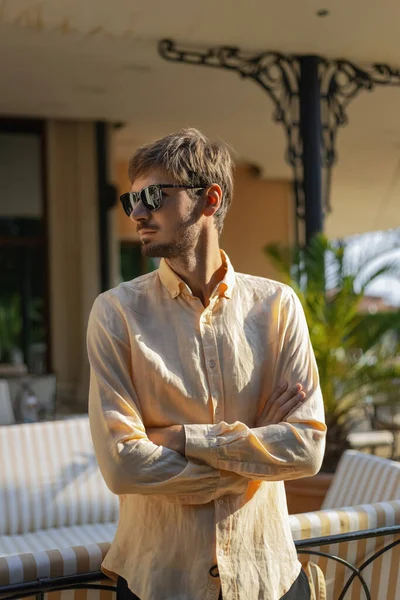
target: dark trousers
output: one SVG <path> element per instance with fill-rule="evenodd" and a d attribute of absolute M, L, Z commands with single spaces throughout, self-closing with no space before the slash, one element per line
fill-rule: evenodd
<path fill-rule="evenodd" d="M 286 594 L 280 600 L 310 600 L 310 590 L 307 577 L 303 569 L 300 574 Z M 129 590 L 126 580 L 119 576 L 117 584 L 117 600 L 141 600 Z M 219 600 L 223 600 L 221 591 L 219 598 Z"/>

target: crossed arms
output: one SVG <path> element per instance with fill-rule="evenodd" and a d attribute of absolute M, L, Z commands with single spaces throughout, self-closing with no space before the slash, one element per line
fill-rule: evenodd
<path fill-rule="evenodd" d="M 245 490 L 249 479 L 274 481 L 301 477 L 313 474 L 319 470 L 323 455 L 325 431 L 321 396 L 312 348 L 303 344 L 289 352 L 279 368 L 278 381 L 291 380 L 290 390 L 276 390 L 265 404 L 255 428 L 250 428 L 243 423 L 196 424 L 145 430 L 132 378 L 129 338 L 124 319 L 113 298 L 104 293 L 95 302 L 90 315 L 87 340 L 91 371 L 89 402 L 89 415 L 94 446 L 100 469 L 109 488 L 116 494 L 160 494 L 169 496 L 171 501 L 197 504 L 207 502 L 226 494 L 239 494 Z M 286 328 L 289 336 L 296 330 L 300 336 L 308 335 L 303 314 L 292 297 L 292 304 L 288 312 L 289 324 Z M 301 381 L 306 397 L 293 399 L 293 380 Z"/>
<path fill-rule="evenodd" d="M 264 425 L 268 425 L 277 424 L 284 421 L 296 411 L 306 399 L 306 395 L 302 390 L 302 385 L 298 383 L 291 387 L 286 382 L 276 389 L 267 400 L 267 412 Z M 185 452 L 186 441 L 185 426 L 181 425 L 175 425 L 168 427 L 146 428 L 146 432 L 147 436 L 154 444 L 168 448 L 175 451 L 184 456 Z"/>

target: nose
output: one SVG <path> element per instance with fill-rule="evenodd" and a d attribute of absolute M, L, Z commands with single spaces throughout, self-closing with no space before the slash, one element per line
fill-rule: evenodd
<path fill-rule="evenodd" d="M 142 201 L 139 201 L 135 206 L 132 211 L 130 215 L 130 219 L 136 223 L 142 220 L 147 220 L 150 214 L 150 212 L 144 205 Z"/>

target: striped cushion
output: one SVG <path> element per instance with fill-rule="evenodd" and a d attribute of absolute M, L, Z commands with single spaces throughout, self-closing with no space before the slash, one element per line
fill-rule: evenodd
<path fill-rule="evenodd" d="M 91 585 L 111 586 L 115 589 L 111 591 L 104 589 L 86 589 L 82 588 L 72 589 L 61 591 L 45 592 L 42 597 L 33 595 L 24 597 L 24 600 L 38 600 L 39 597 L 42 600 L 116 600 L 116 583 L 107 578 L 95 582 L 91 582 Z M 0 599 L 11 595 L 9 594 L 0 594 Z"/>
<path fill-rule="evenodd" d="M 38 579 L 47 578 L 53 578 L 91 572 L 100 570 L 101 564 L 110 547 L 110 543 L 94 543 L 85 545 L 33 553 L 25 553 L 4 557 L 0 557 L 0 586 L 13 585 L 25 582 L 32 582 Z"/>
<path fill-rule="evenodd" d="M 32 553 L 55 549 L 59 549 L 96 543 L 111 542 L 114 537 L 116 529 L 116 523 L 101 523 L 97 524 L 91 524 L 47 529 L 20 535 L 6 536 L 0 536 L 0 557 L 24 553 Z"/>
<path fill-rule="evenodd" d="M 29 554 L 16 555 L 0 558 L 0 586 L 32 581 L 38 578 L 56 577 L 99 570 L 101 562 L 109 548 L 109 543 L 104 542 Z M 360 529 L 400 524 L 400 500 L 372 505 L 367 505 L 338 510 L 328 510 L 289 516 L 294 539 L 304 539 L 332 533 L 343 533 Z M 400 579 L 398 572 L 400 553 L 400 545 L 380 557 L 365 573 L 366 579 L 372 590 L 372 599 L 377 600 L 397 600 L 400 596 Z M 346 543 L 339 546 L 328 546 L 321 549 L 327 552 L 334 553 L 358 566 L 375 551 L 392 540 L 388 537 Z M 349 573 L 347 569 L 334 561 L 312 555 L 302 555 L 299 556 L 304 563 L 310 560 L 319 565 L 326 577 L 327 589 L 327 600 L 337 600 L 340 592 Z M 87 595 L 83 590 L 75 591 L 71 590 L 63 593 L 56 592 L 49 594 L 49 600 L 112 600 L 111 592 L 103 591 L 92 591 Z M 349 600 L 365 600 L 365 595 L 358 583 L 354 583 L 346 597 Z M 105 535 L 112 535 L 111 531 L 104 530 Z M 105 581 L 110 586 L 111 581 Z"/>
<path fill-rule="evenodd" d="M 306 539 L 324 536 L 370 529 L 387 526 L 400 525 L 400 499 L 395 501 L 367 504 L 337 509 L 326 509 L 312 512 L 293 515 L 289 515 L 289 519 L 292 535 L 294 540 Z"/>
<path fill-rule="evenodd" d="M 294 539 L 304 539 L 386 526 L 400 525 L 400 500 L 380 503 L 356 506 L 345 509 L 331 510 L 325 510 L 289 516 L 291 528 Z M 398 572 L 400 557 L 400 544 L 385 553 L 362 572 L 371 591 L 372 600 L 397 600 L 400 596 L 400 578 Z M 387 536 L 312 548 L 316 551 L 321 551 L 336 555 L 358 567 L 377 551 L 394 541 L 394 536 Z M 327 600 L 337 600 L 351 572 L 348 568 L 332 559 L 317 556 L 311 553 L 299 555 L 301 562 L 305 564 L 309 559 L 317 564 L 324 573 L 326 581 Z M 359 582 L 355 581 L 345 596 L 346 600 L 365 600 L 365 594 Z M 399 533 L 395 539 L 400 539 Z"/>
<path fill-rule="evenodd" d="M 400 499 L 400 463 L 354 450 L 349 450 L 344 453 L 340 461 L 333 480 L 321 508 L 333 508 L 356 505 L 363 503 L 373 503 L 391 500 Z"/>
<path fill-rule="evenodd" d="M 0 427 L 0 455 L 2 461 L 0 503 L 0 535 L 12 535 L 53 528 L 83 524 L 112 522 L 118 519 L 118 498 L 108 490 L 98 468 L 93 449 L 88 418 L 84 417 L 58 421 Z"/>

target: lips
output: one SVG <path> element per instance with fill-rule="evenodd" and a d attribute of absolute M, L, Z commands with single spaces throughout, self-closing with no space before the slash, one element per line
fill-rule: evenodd
<path fill-rule="evenodd" d="M 154 229 L 141 229 L 137 232 L 141 235 L 144 234 L 154 233 L 157 231 Z"/>

